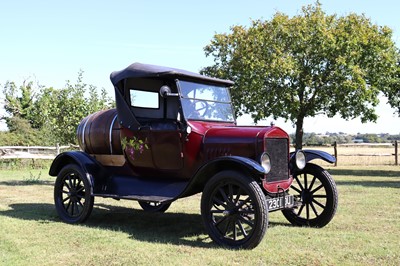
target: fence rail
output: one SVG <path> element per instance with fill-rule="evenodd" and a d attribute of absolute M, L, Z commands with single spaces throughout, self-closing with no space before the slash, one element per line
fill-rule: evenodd
<path fill-rule="evenodd" d="M 393 143 L 365 144 L 356 143 L 358 144 L 337 144 L 336 142 L 330 147 L 326 146 L 322 147 L 313 147 L 311 148 L 325 151 L 335 156 L 337 159 L 335 166 L 339 165 L 369 165 L 371 164 L 375 165 L 390 164 L 399 165 L 398 144 L 398 140 Z M 62 150 L 71 149 L 79 149 L 79 146 L 73 145 L 61 146 L 57 145 L 52 147 L 44 146 L 0 146 L 0 159 L 54 159 Z"/>
<path fill-rule="evenodd" d="M 398 165 L 398 140 L 393 143 L 369 143 L 347 144 L 337 144 L 337 141 L 332 145 L 334 150 L 334 155 L 337 159 L 334 166 L 337 166 L 340 157 L 356 156 L 357 157 L 394 157 L 392 162 L 394 165 Z M 360 152 L 355 152 L 354 153 L 355 149 L 351 150 L 351 152 L 343 152 L 343 150 L 349 151 L 348 147 L 349 148 L 358 148 Z"/>
<path fill-rule="evenodd" d="M 0 146 L 0 159 L 54 159 L 62 150 L 74 148 L 78 148 L 78 146 L 74 145 L 61 146 L 57 145 L 53 147 L 45 146 Z"/>

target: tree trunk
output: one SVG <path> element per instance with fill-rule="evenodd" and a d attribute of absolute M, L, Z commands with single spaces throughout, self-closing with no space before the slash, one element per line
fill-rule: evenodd
<path fill-rule="evenodd" d="M 298 150 L 302 149 L 303 130 L 303 127 L 304 117 L 298 117 L 296 123 L 295 143 L 295 149 Z"/>

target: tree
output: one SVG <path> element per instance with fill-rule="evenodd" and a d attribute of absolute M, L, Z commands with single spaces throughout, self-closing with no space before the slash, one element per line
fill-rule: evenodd
<path fill-rule="evenodd" d="M 1 119 L 4 119 L 11 132 L 14 125 L 12 118 L 26 119 L 33 127 L 35 117 L 34 117 L 32 113 L 34 108 L 33 104 L 35 100 L 35 90 L 33 82 L 25 80 L 22 85 L 18 87 L 14 82 L 6 82 L 3 88 L 3 93 L 5 96 L 5 101 L 4 110 L 10 115 L 1 117 Z M 40 85 L 37 86 L 40 87 Z"/>
<path fill-rule="evenodd" d="M 88 85 L 83 82 L 83 73 L 81 70 L 78 74 L 78 78 L 76 83 L 72 84 L 68 80 L 64 89 L 58 90 L 49 90 L 42 94 L 49 96 L 45 99 L 43 99 L 47 106 L 48 114 L 47 120 L 54 134 L 59 141 L 63 143 L 77 143 L 76 134 L 77 127 L 82 119 L 88 115 L 97 111 L 109 108 L 111 107 L 111 101 L 104 89 L 102 89 L 100 98 L 97 92 L 97 88 L 92 85 Z M 48 99 L 53 99 L 56 98 L 56 104 Z M 85 96 L 86 92 L 90 95 Z"/>
<path fill-rule="evenodd" d="M 5 101 L 4 107 L 8 115 L 1 118 L 6 121 L 10 133 L 19 135 L 15 138 L 20 144 L 25 138 L 27 143 L 21 145 L 27 145 L 32 143 L 46 145 L 54 145 L 56 142 L 64 144 L 76 144 L 76 130 L 79 123 L 86 116 L 97 111 L 112 107 L 111 100 L 103 88 L 99 96 L 96 86 L 88 85 L 83 82 L 83 71 L 79 71 L 76 84 L 72 84 L 69 80 L 63 89 L 55 89 L 51 87 L 40 86 L 34 89 L 31 82 L 27 83 L 25 81 L 22 86 L 17 87 L 14 82 L 7 82 L 4 87 Z M 26 139 L 25 135 L 39 136 L 37 138 L 33 138 Z M 27 132 L 32 132 L 29 134 L 24 134 Z"/>
<path fill-rule="evenodd" d="M 65 144 L 77 144 L 76 133 L 77 127 L 81 120 L 88 115 L 97 111 L 109 108 L 111 107 L 111 101 L 104 89 L 101 90 L 101 94 L 99 95 L 95 86 L 87 84 L 83 82 L 83 71 L 79 71 L 77 80 L 75 84 L 73 84 L 68 80 L 64 89 L 44 88 L 41 90 L 40 95 L 35 103 L 36 105 L 36 115 L 38 123 L 49 133 L 49 138 L 55 139 L 58 142 Z"/>
<path fill-rule="evenodd" d="M 8 82 L 4 85 L 3 90 L 5 101 L 4 108 L 8 115 L 1 117 L 6 123 L 8 128 L 8 132 L 2 132 L 0 139 L 0 145 L 52 145 L 55 143 L 50 131 L 43 130 L 41 120 L 43 118 L 42 114 L 43 110 L 37 108 L 36 104 L 39 90 L 43 88 L 40 84 L 36 84 L 32 81 L 24 80 L 22 85 L 18 86 L 13 82 Z"/>
<path fill-rule="evenodd" d="M 379 102 L 379 92 L 393 90 L 397 78 L 395 76 L 399 53 L 392 40 L 392 32 L 388 27 L 375 25 L 364 15 L 351 14 L 341 17 L 324 13 L 319 2 L 315 4 L 303 7 L 300 15 L 290 17 L 277 11 L 270 21 L 254 20 L 250 27 L 233 26 L 230 33 L 216 34 L 208 45 L 204 48 L 206 56 L 214 56 L 214 65 L 206 67 L 200 72 L 204 74 L 233 80 L 235 84 L 231 91 L 236 114 L 250 113 L 255 122 L 270 116 L 276 118 L 281 117 L 292 122 L 296 127 L 296 149 L 302 148 L 303 126 L 305 117 L 313 117 L 319 114 L 325 114 L 329 117 L 339 114 L 344 119 L 360 117 L 362 122 L 376 121 L 375 107 Z"/>
<path fill-rule="evenodd" d="M 17 116 L 13 117 L 9 117 L 9 121 L 12 126 L 9 129 L 9 131 L 0 131 L 0 146 L 8 146 L 15 145 L 13 146 L 28 145 L 30 146 L 35 145 L 43 145 L 43 143 L 46 145 L 51 145 L 47 141 L 46 137 L 43 133 L 41 129 L 36 129 L 31 127 L 31 125 L 28 120 L 22 118 Z"/>
<path fill-rule="evenodd" d="M 398 61 L 397 66 L 397 71 L 395 75 L 398 78 L 393 81 L 398 83 L 394 86 L 387 88 L 383 91 L 384 95 L 388 98 L 388 102 L 395 111 L 400 117 L 400 81 L 399 83 L 400 77 L 400 61 Z"/>

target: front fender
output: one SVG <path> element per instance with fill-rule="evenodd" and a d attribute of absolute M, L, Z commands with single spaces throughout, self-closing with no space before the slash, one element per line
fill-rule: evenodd
<path fill-rule="evenodd" d="M 244 172 L 252 176 L 259 176 L 261 177 L 266 174 L 264 168 L 260 164 L 253 160 L 248 158 L 237 156 L 223 156 L 208 162 L 200 168 L 192 178 L 190 182 L 185 190 L 180 197 L 190 196 L 196 193 L 202 192 L 205 185 L 209 179 L 217 173 L 224 170 L 234 170 Z"/>
<path fill-rule="evenodd" d="M 318 150 L 311 150 L 307 149 L 305 150 L 301 150 L 305 153 L 306 157 L 306 162 L 313 161 L 311 160 L 317 159 L 321 159 L 325 161 L 330 163 L 334 163 L 336 162 L 336 158 L 330 154 L 326 152 Z M 291 162 L 294 157 L 295 153 L 295 152 L 291 152 L 290 154 Z"/>
<path fill-rule="evenodd" d="M 253 160 L 249 158 L 238 156 L 223 156 L 215 159 L 209 162 L 201 167 L 196 174 L 197 175 L 201 175 L 202 173 L 207 171 L 207 169 L 212 169 L 232 166 L 230 167 L 241 169 L 245 169 L 252 173 L 256 174 L 257 175 L 263 175 L 267 174 L 264 169 L 260 164 Z"/>

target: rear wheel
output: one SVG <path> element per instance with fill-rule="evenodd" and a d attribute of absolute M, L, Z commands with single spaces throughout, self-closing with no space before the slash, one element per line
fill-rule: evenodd
<path fill-rule="evenodd" d="M 202 217 L 206 230 L 213 241 L 220 245 L 235 248 L 239 248 L 250 249 L 256 247 L 261 241 L 266 232 L 268 225 L 268 216 L 267 203 L 264 195 L 259 185 L 251 178 L 235 171 L 224 171 L 217 174 L 208 181 L 203 192 L 201 202 L 201 211 Z"/>
<path fill-rule="evenodd" d="M 323 227 L 331 221 L 335 214 L 338 202 L 338 194 L 335 182 L 327 171 L 316 165 L 308 163 L 305 168 L 294 175 L 294 180 L 290 189 L 290 192 L 301 199 L 302 205 L 293 209 L 286 209 L 282 211 L 287 220 L 294 225 L 301 226 Z"/>
<path fill-rule="evenodd" d="M 164 203 L 154 202 L 138 201 L 139 205 L 141 206 L 144 211 L 149 212 L 165 212 L 170 207 L 171 203 Z"/>
<path fill-rule="evenodd" d="M 59 173 L 56 180 L 54 190 L 54 196 L 55 206 L 58 214 L 62 220 L 68 223 L 79 223 L 83 222 L 88 218 L 92 211 L 94 202 L 94 198 L 91 194 L 91 186 L 84 171 L 77 164 L 68 164 Z"/>

